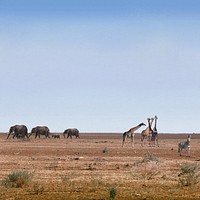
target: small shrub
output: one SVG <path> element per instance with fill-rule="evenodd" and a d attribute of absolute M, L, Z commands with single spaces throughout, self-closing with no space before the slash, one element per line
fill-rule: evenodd
<path fill-rule="evenodd" d="M 44 187 L 41 185 L 37 183 L 33 185 L 33 190 L 34 194 L 38 194 L 36 195 L 41 194 L 44 192 Z"/>
<path fill-rule="evenodd" d="M 108 153 L 109 151 L 107 147 L 105 147 L 102 151 L 102 153 Z"/>
<path fill-rule="evenodd" d="M 145 163 L 140 169 L 142 178 L 144 181 L 149 180 L 151 180 L 155 178 L 155 176 L 159 174 L 160 173 L 158 165 L 155 163 Z"/>
<path fill-rule="evenodd" d="M 115 199 L 115 198 L 117 194 L 117 189 L 115 187 L 111 187 L 109 192 L 110 198 L 111 199 Z"/>
<path fill-rule="evenodd" d="M 145 162 L 155 161 L 153 162 L 158 162 L 158 158 L 155 156 L 149 153 L 145 154 L 145 155 L 142 161 L 142 162 L 147 163 Z"/>
<path fill-rule="evenodd" d="M 184 164 L 183 166 L 180 166 L 181 172 L 178 176 L 179 178 L 179 184 L 182 186 L 191 186 L 198 183 L 199 181 L 198 182 L 199 176 L 198 171 L 198 167 L 195 165 Z"/>
<path fill-rule="evenodd" d="M 146 185 L 146 181 L 154 179 L 160 172 L 158 162 L 158 158 L 155 156 L 149 153 L 146 153 L 143 158 L 142 160 L 138 161 L 135 163 L 134 162 L 134 166 L 139 166 L 139 168 L 137 169 L 139 169 L 138 173 L 141 177 L 140 178 L 144 181 L 144 185 Z"/>
<path fill-rule="evenodd" d="M 4 185 L 6 187 L 10 187 L 21 188 L 26 185 L 28 184 L 32 177 L 32 176 L 29 172 L 25 171 L 13 171 L 15 172 L 11 172 L 6 178 L 2 180 L 2 185 Z"/>
<path fill-rule="evenodd" d="M 63 184 L 63 186 L 73 186 L 74 184 L 73 180 L 72 182 L 73 178 L 73 174 L 69 175 L 71 176 L 66 175 L 62 175 L 60 176 L 61 180 L 61 181 Z"/>
<path fill-rule="evenodd" d="M 64 183 L 66 183 L 70 181 L 70 177 L 65 175 L 61 175 L 60 178 L 61 176 L 61 181 Z"/>

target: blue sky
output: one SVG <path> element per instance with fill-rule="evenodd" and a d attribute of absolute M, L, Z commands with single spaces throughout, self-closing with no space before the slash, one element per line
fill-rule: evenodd
<path fill-rule="evenodd" d="M 200 72 L 200 40 L 199 1 L 173 0 L 164 1 L 152 0 L 71 0 L 67 1 L 57 0 L 0 0 L 0 72 L 1 76 L 0 83 L 1 94 L 0 115 L 0 132 L 7 131 L 12 124 L 25 124 L 30 129 L 37 125 L 48 125 L 51 131 L 63 131 L 69 127 L 77 127 L 82 132 L 123 132 L 141 122 L 147 123 L 147 117 L 158 116 L 158 131 L 162 133 L 168 132 L 172 133 L 181 132 L 188 133 L 199 132 L 200 82 L 199 76 Z"/>

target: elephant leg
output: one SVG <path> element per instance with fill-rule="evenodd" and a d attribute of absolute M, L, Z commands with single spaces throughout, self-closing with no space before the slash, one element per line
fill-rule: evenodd
<path fill-rule="evenodd" d="M 18 133 L 15 133 L 14 131 L 13 138 L 13 140 L 16 136 L 18 139 Z"/>
<path fill-rule="evenodd" d="M 67 139 L 69 136 L 71 140 L 72 139 L 72 135 L 70 134 L 68 134 Z"/>

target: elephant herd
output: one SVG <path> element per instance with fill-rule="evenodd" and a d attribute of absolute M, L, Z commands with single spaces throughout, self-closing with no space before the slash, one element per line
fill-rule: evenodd
<path fill-rule="evenodd" d="M 33 134 L 35 134 L 35 138 L 40 138 L 41 135 L 43 135 L 47 138 L 50 138 L 50 131 L 48 127 L 46 126 L 37 126 L 33 128 L 32 129 L 30 134 L 28 134 L 28 128 L 24 125 L 15 125 L 11 127 L 10 126 L 9 132 L 7 138 L 8 139 L 11 134 L 13 138 L 28 138 Z M 70 129 L 66 129 L 63 133 L 64 138 L 65 138 L 67 134 L 67 139 L 68 137 L 72 138 L 72 136 L 75 136 L 76 138 L 80 138 L 79 134 L 79 130 L 75 128 L 68 128 Z M 52 135 L 53 138 L 61 138 L 59 137 L 55 137 L 55 135 Z"/>

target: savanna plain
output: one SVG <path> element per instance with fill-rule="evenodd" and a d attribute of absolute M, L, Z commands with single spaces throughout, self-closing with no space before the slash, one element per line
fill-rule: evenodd
<path fill-rule="evenodd" d="M 181 157 L 177 151 L 179 142 L 186 141 L 187 134 L 164 134 L 160 133 L 158 137 L 159 141 L 159 147 L 153 146 L 149 146 L 147 140 L 142 148 L 139 134 L 135 134 L 135 144 L 132 148 L 130 138 L 127 139 L 122 149 L 122 134 L 118 133 L 80 133 L 80 139 L 70 138 L 64 138 L 60 133 L 60 139 L 48 138 L 41 137 L 36 139 L 32 136 L 28 139 L 7 138 L 6 133 L 0 133 L 0 199 L 6 200 L 30 200 L 34 199 L 63 200 L 73 199 L 82 200 L 102 200 L 115 199 L 119 200 L 138 199 L 166 199 L 173 200 L 200 199 L 200 148 L 199 144 L 200 140 L 200 134 L 191 134 L 191 156 L 186 158 L 184 149 Z"/>

